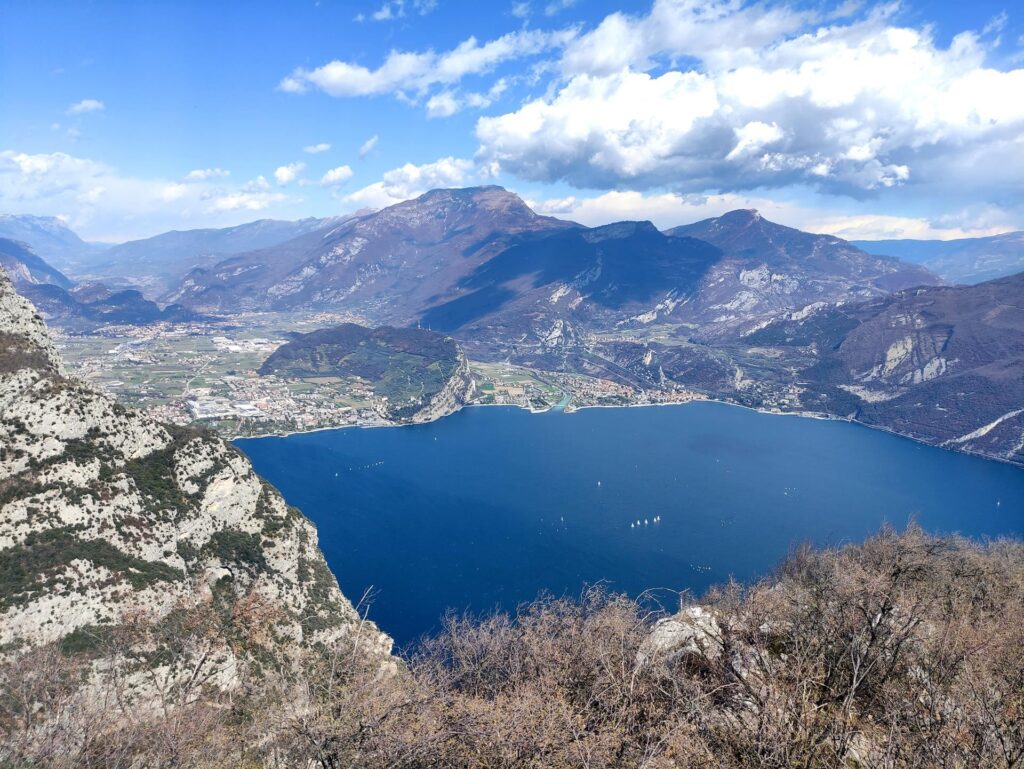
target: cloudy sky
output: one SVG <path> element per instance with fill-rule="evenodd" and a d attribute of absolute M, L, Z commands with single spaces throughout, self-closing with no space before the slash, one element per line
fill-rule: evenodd
<path fill-rule="evenodd" d="M 174 229 L 228 225 L 259 218 L 302 218 L 386 206 L 434 187 L 497 183 L 516 191 L 539 210 L 591 224 L 630 218 L 670 227 L 741 207 L 754 207 L 779 222 L 849 237 L 963 237 L 1024 228 L 1024 14 L 1008 2 L 811 2 L 540 0 L 312 0 L 288 3 L 6 1 L 0 8 L 0 213 L 56 214 L 89 239 L 117 241 Z"/>

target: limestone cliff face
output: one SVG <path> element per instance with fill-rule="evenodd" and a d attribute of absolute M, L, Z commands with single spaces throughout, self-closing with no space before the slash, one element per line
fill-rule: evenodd
<path fill-rule="evenodd" d="M 156 423 L 67 377 L 45 327 L 30 304 L 15 293 L 7 277 L 0 270 L 0 654 L 59 640 L 84 629 L 113 626 L 138 612 L 157 620 L 183 601 L 212 595 L 257 597 L 275 610 L 271 635 L 282 644 L 334 641 L 358 626 L 367 648 L 384 655 L 390 651 L 391 639 L 361 619 L 340 590 L 319 551 L 315 527 L 256 474 L 243 454 L 213 435 Z"/>
<path fill-rule="evenodd" d="M 412 417 L 411 421 L 415 423 L 429 422 L 449 415 L 461 409 L 471 398 L 475 390 L 475 384 L 470 369 L 468 360 L 463 350 L 459 346 L 458 351 L 458 364 L 447 382 L 431 399 L 429 403 Z"/>

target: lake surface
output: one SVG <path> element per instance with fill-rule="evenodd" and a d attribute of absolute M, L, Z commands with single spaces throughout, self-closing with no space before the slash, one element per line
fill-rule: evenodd
<path fill-rule="evenodd" d="M 402 646 L 435 627 L 445 610 L 509 608 L 542 592 L 578 594 L 583 584 L 605 581 L 614 589 L 636 594 L 650 588 L 701 591 L 732 576 L 744 580 L 766 574 L 798 543 L 832 544 L 862 539 L 887 522 L 902 528 L 912 517 L 928 530 L 980 536 L 1024 535 L 1024 470 L 926 446 L 849 423 L 764 414 L 712 402 L 677 406 L 588 410 L 535 415 L 516 408 L 470 408 L 435 423 L 401 428 L 351 429 L 236 441 L 261 473 L 318 525 L 321 547 L 344 592 L 355 601 L 371 585 L 377 593 L 369 615 Z"/>

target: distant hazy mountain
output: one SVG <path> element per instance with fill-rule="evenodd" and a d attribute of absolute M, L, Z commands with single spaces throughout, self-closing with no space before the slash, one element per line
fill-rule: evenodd
<path fill-rule="evenodd" d="M 79 331 L 89 330 L 101 325 L 113 324 L 144 325 L 162 321 L 171 322 L 185 322 L 204 319 L 206 317 L 175 304 L 162 308 L 157 303 L 145 298 L 140 291 L 133 289 L 111 290 L 101 286 L 90 286 L 84 291 L 73 289 L 69 291 L 57 285 L 20 285 L 17 290 L 32 302 L 49 324 Z"/>
<path fill-rule="evenodd" d="M 906 291 L 861 304 L 834 307 L 796 319 L 776 323 L 747 338 L 750 343 L 811 350 L 818 361 L 799 375 L 802 383 L 811 389 L 804 403 L 933 443 L 1024 462 L 1024 273 L 972 286 L 934 287 Z"/>
<path fill-rule="evenodd" d="M 941 241 L 937 240 L 897 240 L 853 241 L 855 245 L 872 254 L 883 254 L 925 266 L 950 282 L 971 284 L 1014 274 L 1024 270 L 1024 230 L 988 237 Z"/>
<path fill-rule="evenodd" d="M 58 218 L 27 215 L 0 214 L 0 237 L 25 243 L 37 254 L 56 268 L 73 274 L 78 267 L 91 256 L 104 250 L 108 246 L 101 244 L 86 243 Z"/>
<path fill-rule="evenodd" d="M 103 280 L 114 280 L 138 286 L 154 297 L 161 295 L 194 268 L 211 265 L 233 254 L 270 247 L 338 223 L 345 218 L 325 219 L 308 218 L 296 221 L 260 220 L 224 229 L 201 229 L 167 232 L 146 239 L 131 241 L 114 246 L 99 254 L 80 270 L 83 275 Z"/>
<path fill-rule="evenodd" d="M 68 278 L 41 258 L 27 243 L 0 237 L 0 263 L 15 286 L 19 288 L 27 285 L 52 284 L 68 289 L 72 284 Z"/>

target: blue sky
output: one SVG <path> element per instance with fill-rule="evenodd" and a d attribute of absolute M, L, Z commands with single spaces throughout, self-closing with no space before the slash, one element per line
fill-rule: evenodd
<path fill-rule="evenodd" d="M 435 186 L 500 183 L 520 193 L 540 210 L 593 224 L 624 218 L 648 218 L 665 227 L 752 205 L 782 223 L 849 236 L 951 237 L 1024 228 L 1024 16 L 1003 3 L 748 3 L 732 0 L 466 2 L 462 0 L 262 3 L 55 2 L 7 0 L 0 13 L 0 212 L 60 215 L 87 238 L 115 241 L 173 229 L 232 224 L 257 218 L 322 216 L 393 203 Z"/>

